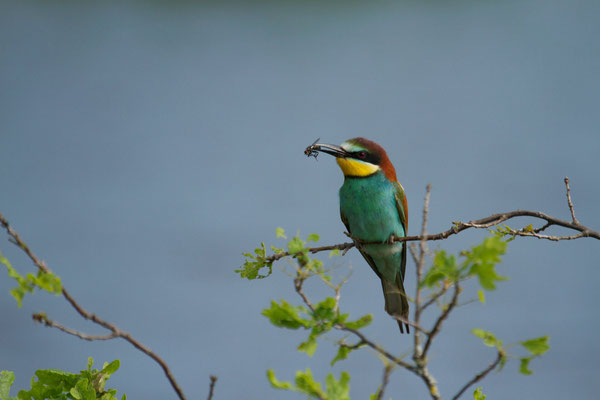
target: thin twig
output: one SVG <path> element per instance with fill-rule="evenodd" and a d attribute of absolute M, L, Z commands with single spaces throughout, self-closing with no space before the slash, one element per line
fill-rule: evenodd
<path fill-rule="evenodd" d="M 391 317 L 410 326 L 423 333 L 428 336 L 430 333 L 428 330 L 419 325 L 414 322 L 397 315 L 391 315 Z"/>
<path fill-rule="evenodd" d="M 383 377 L 382 378 L 382 382 L 377 392 L 376 400 L 382 400 L 386 388 L 389 381 L 389 377 L 393 369 L 393 365 L 391 364 L 387 364 L 384 369 Z"/>
<path fill-rule="evenodd" d="M 368 338 L 359 331 L 348 327 L 344 324 L 337 323 L 339 324 L 334 325 L 334 328 L 351 333 L 358 337 L 361 343 L 369 347 L 392 362 L 412 372 L 416 372 L 416 368 L 415 366 L 404 361 L 400 358 L 393 355 L 386 350 L 381 346 L 368 339 Z"/>
<path fill-rule="evenodd" d="M 91 335 L 80 332 L 66 327 L 54 321 L 49 319 L 44 313 L 37 313 L 32 315 L 32 317 L 35 322 L 42 323 L 46 326 L 56 328 L 66 333 L 80 338 L 86 340 L 90 341 L 105 340 L 109 340 L 118 337 L 115 333 L 113 333 L 106 335 Z"/>
<path fill-rule="evenodd" d="M 463 386 L 451 400 L 455 400 L 459 399 L 462 394 L 471 386 L 482 379 L 492 371 L 501 361 L 505 356 L 504 352 L 499 350 L 496 358 L 494 362 L 493 362 L 486 368 L 474 377 Z"/>
<path fill-rule="evenodd" d="M 423 213 L 422 220 L 421 239 L 419 243 L 419 250 L 418 259 L 416 265 L 416 284 L 415 307 L 414 321 L 416 325 L 420 325 L 421 307 L 421 284 L 425 261 L 427 234 L 427 227 L 429 207 L 429 203 L 431 191 L 431 184 L 428 184 L 426 188 L 426 193 L 424 201 Z M 421 333 L 417 330 L 414 331 L 414 349 L 413 358 L 418 365 L 422 361 L 421 346 Z"/>
<path fill-rule="evenodd" d="M 435 323 L 430 335 L 428 337 L 422 352 L 422 357 L 425 358 L 434 338 L 439 332 L 441 328 L 443 321 L 447 318 L 450 313 L 456 306 L 458 302 L 458 298 L 461 291 L 458 281 L 454 283 L 454 292 L 451 300 L 442 313 L 438 318 Z"/>
<path fill-rule="evenodd" d="M 434 303 L 441 297 L 446 293 L 450 286 L 448 284 L 444 284 L 444 285 L 441 290 L 437 292 L 427 301 L 421 306 L 421 312 L 422 312 Z"/>
<path fill-rule="evenodd" d="M 568 204 L 569 209 L 571 214 L 573 223 L 575 224 L 579 224 L 579 222 L 576 217 L 575 214 L 570 192 L 569 179 L 568 177 L 565 177 L 564 180 L 566 187 L 566 193 Z"/>
<path fill-rule="evenodd" d="M 91 321 L 111 331 L 113 336 L 122 338 L 147 355 L 160 365 L 171 385 L 181 400 L 185 400 L 186 398 L 183 392 L 165 361 L 150 349 L 134 338 L 127 332 L 123 331 L 115 325 L 104 320 L 82 307 L 64 287 L 62 289 L 62 295 L 83 318 Z M 41 271 L 51 274 L 52 272 L 43 261 L 38 258 L 10 225 L 3 215 L 0 212 L 0 223 L 6 230 L 12 242 L 22 249 L 36 266 Z"/>
<path fill-rule="evenodd" d="M 209 392 L 207 400 L 212 400 L 214 391 L 214 389 L 216 382 L 218 379 L 218 377 L 214 375 L 211 375 L 210 378 L 210 385 Z"/>
<path fill-rule="evenodd" d="M 411 254 L 411 256 L 416 266 L 418 263 L 417 245 L 414 243 L 409 243 L 407 247 L 408 247 Z"/>

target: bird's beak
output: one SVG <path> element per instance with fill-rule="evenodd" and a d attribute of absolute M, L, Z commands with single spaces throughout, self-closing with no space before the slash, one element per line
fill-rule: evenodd
<path fill-rule="evenodd" d="M 329 154 L 337 158 L 344 158 L 349 156 L 348 152 L 339 146 L 328 144 L 314 143 L 306 148 L 304 153 L 309 156 L 314 155 L 321 151 L 325 153 Z"/>

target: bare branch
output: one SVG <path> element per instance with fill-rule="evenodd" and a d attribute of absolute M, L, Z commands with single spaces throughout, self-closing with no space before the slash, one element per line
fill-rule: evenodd
<path fill-rule="evenodd" d="M 425 262 L 426 244 L 427 238 L 427 228 L 429 203 L 431 191 L 431 184 L 428 184 L 426 188 L 426 193 L 424 201 L 423 213 L 422 220 L 421 239 L 419 243 L 419 250 L 418 259 L 416 263 L 416 287 L 414 320 L 416 325 L 420 325 L 421 307 L 421 284 Z M 417 362 L 422 359 L 421 348 L 421 335 L 419 331 L 415 329 L 414 336 L 414 348 L 413 359 Z"/>
<path fill-rule="evenodd" d="M 186 398 L 183 392 L 165 361 L 150 349 L 134 338 L 127 332 L 121 330 L 117 326 L 102 319 L 96 315 L 88 311 L 80 305 L 63 286 L 62 291 L 63 296 L 84 319 L 89 320 L 105 328 L 111 332 L 110 336 L 118 337 L 122 338 L 147 355 L 160 365 L 171 385 L 181 400 L 185 400 Z M 22 249 L 36 266 L 37 268 L 46 273 L 52 273 L 45 263 L 36 256 L 18 234 L 10 225 L 3 215 L 0 212 L 0 223 L 8 233 L 10 241 Z M 67 328 L 62 329 L 55 325 L 51 325 L 66 332 L 87 340 L 86 338 Z"/>
<path fill-rule="evenodd" d="M 389 381 L 389 377 L 393 369 L 393 365 L 391 364 L 387 364 L 384 369 L 383 377 L 382 378 L 382 382 L 377 392 L 376 400 L 382 400 L 386 388 Z"/>
<path fill-rule="evenodd" d="M 56 328 L 66 333 L 80 338 L 86 340 L 90 341 L 105 340 L 111 340 L 119 336 L 113 333 L 106 335 L 89 335 L 66 327 L 56 322 L 51 320 L 43 313 L 37 313 L 32 315 L 32 317 L 35 322 L 42 323 L 46 326 Z"/>
<path fill-rule="evenodd" d="M 390 315 L 391 317 L 408 325 L 425 334 L 425 335 L 429 335 L 430 332 L 426 329 L 419 325 L 414 322 L 397 315 Z"/>
<path fill-rule="evenodd" d="M 210 378 L 210 383 L 209 394 L 207 400 L 212 400 L 214 391 L 214 389 L 216 382 L 218 379 L 218 377 L 214 375 L 211 375 Z"/>
<path fill-rule="evenodd" d="M 471 386 L 482 379 L 492 371 L 496 368 L 496 367 L 501 361 L 505 357 L 505 353 L 499 349 L 496 360 L 493 362 L 486 368 L 474 377 L 463 386 L 451 400 L 455 400 L 459 399 L 462 394 Z"/>
<path fill-rule="evenodd" d="M 361 343 L 369 347 L 390 361 L 412 372 L 416 373 L 417 367 L 404 361 L 400 358 L 393 355 L 386 350 L 381 346 L 373 342 L 367 338 L 359 331 L 348 327 L 344 324 L 339 324 L 339 323 L 335 325 L 334 324 L 334 328 L 351 333 L 358 337 Z"/>
<path fill-rule="evenodd" d="M 417 374 L 424 382 L 428 388 L 430 395 L 433 400 L 442 400 L 438 389 L 437 382 L 429 372 L 426 366 L 424 365 L 418 369 Z"/>
<path fill-rule="evenodd" d="M 416 266 L 418 263 L 417 245 L 414 243 L 409 243 L 408 246 L 407 246 L 410 252 L 414 263 L 415 263 Z"/>
<path fill-rule="evenodd" d="M 423 350 L 422 354 L 422 358 L 426 359 L 425 358 L 433 340 L 440 330 L 443 322 L 448 316 L 450 313 L 456 306 L 458 302 L 458 298 L 461 291 L 459 284 L 455 281 L 454 287 L 454 291 L 453 296 L 450 302 L 436 321 L 430 335 L 428 337 Z"/>
<path fill-rule="evenodd" d="M 449 284 L 444 283 L 444 285 L 441 290 L 437 292 L 427 301 L 421 306 L 421 311 L 425 310 L 427 308 L 437 301 L 440 297 L 444 295 L 450 287 Z"/>
<path fill-rule="evenodd" d="M 571 214 L 573 223 L 579 225 L 579 222 L 575 216 L 574 208 L 573 205 L 570 192 L 569 179 L 568 177 L 565 177 L 564 180 L 566 187 L 566 193 L 568 204 L 569 209 Z"/>

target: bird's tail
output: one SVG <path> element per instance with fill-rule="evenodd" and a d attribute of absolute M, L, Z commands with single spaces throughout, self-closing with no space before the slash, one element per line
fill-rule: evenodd
<path fill-rule="evenodd" d="M 405 321 L 409 321 L 409 306 L 407 298 L 400 275 L 399 273 L 395 283 L 391 283 L 383 279 L 381 279 L 385 302 L 385 309 L 387 313 L 393 316 L 401 318 Z M 407 323 L 397 320 L 401 334 L 404 333 L 404 329 L 406 329 L 406 333 L 410 333 L 409 326 Z"/>

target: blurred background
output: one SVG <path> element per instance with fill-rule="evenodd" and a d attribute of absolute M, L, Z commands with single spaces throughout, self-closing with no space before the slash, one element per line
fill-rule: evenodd
<path fill-rule="evenodd" d="M 515 209 L 533 209 L 569 220 L 563 178 L 569 175 L 577 216 L 584 225 L 600 230 L 598 169 L 600 110 L 600 3 L 593 0 L 462 1 L 273 1 L 1 2 L 0 7 L 0 210 L 84 307 L 123 328 L 166 359 L 190 400 L 207 396 L 210 373 L 218 375 L 215 399 L 302 398 L 269 388 L 264 371 L 273 367 L 280 379 L 291 380 L 295 371 L 309 366 L 321 381 L 330 370 L 351 372 L 351 397 L 364 400 L 379 387 L 382 363 L 366 348 L 330 369 L 336 349 L 325 339 L 312 359 L 294 349 L 306 335 L 274 328 L 260 313 L 273 298 L 297 302 L 291 281 L 277 264 L 270 279 L 243 282 L 233 271 L 243 263 L 242 253 L 261 243 L 283 245 L 274 235 L 279 225 L 290 234 L 319 232 L 323 245 L 345 242 L 336 193 L 344 178 L 330 156 L 307 159 L 302 150 L 316 139 L 337 144 L 351 137 L 365 136 L 386 148 L 409 198 L 409 233 L 417 235 L 426 183 L 433 183 L 429 231 L 445 231 L 455 219 L 465 221 Z M 521 238 L 511 242 L 499 273 L 510 278 L 487 296 L 486 304 L 471 303 L 457 310 L 431 351 L 431 369 L 446 399 L 496 356 L 469 332 L 476 327 L 492 331 L 506 343 L 550 334 L 551 352 L 532 362 L 533 376 L 520 376 L 515 359 L 481 383 L 489 398 L 595 398 L 600 352 L 597 337 L 598 243 L 591 239 L 557 243 Z M 16 371 L 15 389 L 26 388 L 36 368 L 83 369 L 89 355 L 100 363 L 119 358 L 123 365 L 108 383 L 132 399 L 176 398 L 158 365 L 122 340 L 89 343 L 33 323 L 31 313 L 44 311 L 54 320 L 89 333 L 103 332 L 80 318 L 62 298 L 43 293 L 27 296 L 20 310 L 8 292 L 15 282 L 0 273 L 0 368 Z M 325 261 L 343 276 L 352 266 L 352 277 L 342 292 L 342 307 L 356 316 L 372 312 L 375 321 L 364 332 L 398 355 L 412 345 L 385 313 L 379 281 L 354 249 L 344 257 Z M 427 399 L 424 383 L 400 369 L 392 375 L 387 397 Z M 482 241 L 485 231 L 465 233 L 430 246 L 456 252 Z M 0 249 L 23 274 L 35 267 L 3 238 Z M 408 264 L 407 290 L 414 290 L 414 265 Z M 309 294 L 322 297 L 327 291 L 315 284 Z M 532 222 L 525 219 L 510 226 L 520 227 Z"/>

